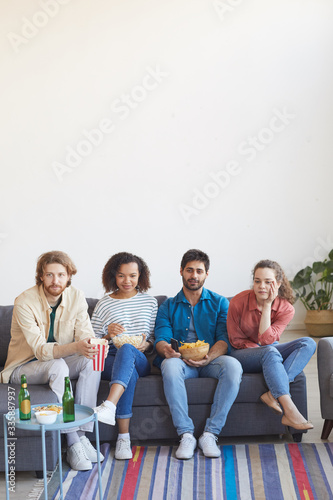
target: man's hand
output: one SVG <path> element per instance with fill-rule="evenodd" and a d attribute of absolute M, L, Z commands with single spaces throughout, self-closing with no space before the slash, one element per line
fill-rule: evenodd
<path fill-rule="evenodd" d="M 205 366 L 209 364 L 211 360 L 207 357 L 209 356 L 207 354 L 202 360 L 198 361 L 190 360 L 192 359 L 187 360 L 183 359 L 184 362 L 189 366 L 195 367 L 199 368 Z"/>
<path fill-rule="evenodd" d="M 170 344 L 165 341 L 161 341 L 156 344 L 156 349 L 158 353 L 159 354 L 164 357 L 168 359 L 169 358 L 180 358 L 181 354 L 180 353 L 173 350 Z"/>
<path fill-rule="evenodd" d="M 85 339 L 77 342 L 76 343 L 77 353 L 85 357 L 92 359 L 96 353 L 94 346 L 90 344 L 90 339 Z"/>

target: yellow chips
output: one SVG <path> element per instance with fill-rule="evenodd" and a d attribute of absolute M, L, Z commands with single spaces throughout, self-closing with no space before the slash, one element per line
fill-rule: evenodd
<path fill-rule="evenodd" d="M 208 354 L 210 346 L 209 344 L 203 341 L 198 340 L 197 342 L 189 343 L 185 343 L 179 347 L 179 351 L 183 359 L 189 360 L 190 359 L 194 361 L 200 361 Z"/>
<path fill-rule="evenodd" d="M 193 348 L 205 346 L 208 344 L 205 341 L 199 340 L 197 342 L 189 343 L 185 343 L 181 342 L 181 347 L 186 349 L 189 348 Z"/>

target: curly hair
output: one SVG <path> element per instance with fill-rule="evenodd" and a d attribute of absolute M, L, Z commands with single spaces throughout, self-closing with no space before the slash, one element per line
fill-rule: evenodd
<path fill-rule="evenodd" d="M 267 268 L 272 269 L 275 273 L 276 280 L 281 283 L 278 292 L 278 296 L 279 296 L 287 300 L 292 305 L 295 301 L 292 288 L 281 267 L 277 262 L 266 259 L 267 260 L 262 260 L 256 264 L 254 268 L 252 273 L 254 278 L 256 270 L 260 268 Z"/>
<path fill-rule="evenodd" d="M 36 284 L 40 286 L 43 282 L 41 278 L 42 278 L 46 265 L 55 263 L 60 264 L 65 267 L 67 272 L 69 276 L 69 280 L 67 284 L 68 288 L 71 284 L 71 277 L 77 273 L 77 269 L 70 257 L 66 253 L 59 251 L 51 251 L 40 255 L 37 261 L 36 272 L 35 276 Z"/>
<path fill-rule="evenodd" d="M 140 292 L 145 292 L 151 287 L 150 280 L 150 273 L 149 269 L 147 265 L 143 259 L 137 256 L 130 253 L 125 252 L 121 252 L 112 256 L 108 261 L 104 267 L 102 275 L 102 281 L 104 288 L 106 292 L 115 292 L 118 288 L 116 282 L 116 274 L 122 264 L 136 263 L 138 265 L 139 275 L 138 283 L 137 288 Z"/>
<path fill-rule="evenodd" d="M 210 265 L 210 261 L 208 255 L 202 251 L 197 249 L 190 249 L 183 255 L 181 263 L 181 270 L 185 268 L 188 262 L 195 261 L 199 261 L 203 263 L 205 267 L 206 272 L 208 272 Z"/>

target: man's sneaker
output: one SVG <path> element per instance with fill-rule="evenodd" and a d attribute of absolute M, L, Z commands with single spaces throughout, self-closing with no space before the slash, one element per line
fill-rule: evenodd
<path fill-rule="evenodd" d="M 95 448 L 94 448 L 89 440 L 86 436 L 80 436 L 80 441 L 87 457 L 91 462 L 96 463 L 97 461 L 97 452 Z M 104 461 L 104 457 L 102 453 L 100 453 L 100 462 Z"/>
<path fill-rule="evenodd" d="M 204 455 L 207 457 L 212 458 L 216 458 L 220 456 L 220 451 L 216 443 L 218 439 L 215 435 L 209 432 L 204 432 L 200 438 L 199 437 L 198 445 L 202 450 Z"/>
<path fill-rule="evenodd" d="M 120 460 L 132 459 L 132 452 L 130 439 L 125 439 L 119 438 L 116 443 L 115 458 L 119 460 Z"/>
<path fill-rule="evenodd" d="M 92 470 L 92 462 L 88 458 L 82 445 L 81 441 L 75 443 L 68 448 L 67 452 L 67 456 L 66 456 L 68 464 L 70 465 L 71 469 L 80 471 L 81 470 Z"/>
<path fill-rule="evenodd" d="M 190 433 L 184 433 L 181 439 L 180 444 L 175 454 L 177 459 L 189 459 L 193 457 L 195 448 L 197 443 L 195 437 Z"/>
<path fill-rule="evenodd" d="M 105 403 L 102 403 L 101 405 L 94 408 L 94 410 L 97 414 L 98 418 L 99 421 L 105 423 L 109 425 L 115 425 L 115 409 L 116 408 L 112 409 L 105 405 Z"/>

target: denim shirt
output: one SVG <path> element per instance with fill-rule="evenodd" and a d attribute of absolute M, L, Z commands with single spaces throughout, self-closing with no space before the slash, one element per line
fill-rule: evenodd
<path fill-rule="evenodd" d="M 221 340 L 226 342 L 228 346 L 228 353 L 230 350 L 230 344 L 228 338 L 226 326 L 226 322 L 229 303 L 228 299 L 204 288 L 203 287 L 200 299 L 193 309 L 193 317 L 195 330 L 199 340 L 203 340 L 209 343 L 211 348 L 216 342 Z M 167 299 L 159 308 L 156 320 L 155 331 L 155 345 L 160 341 L 165 341 L 169 343 L 171 338 L 175 338 L 179 341 L 185 342 L 190 328 L 191 312 L 191 305 L 187 300 L 182 289 L 175 297 Z M 154 364 L 159 367 L 164 358 L 158 355 L 154 360 Z"/>

